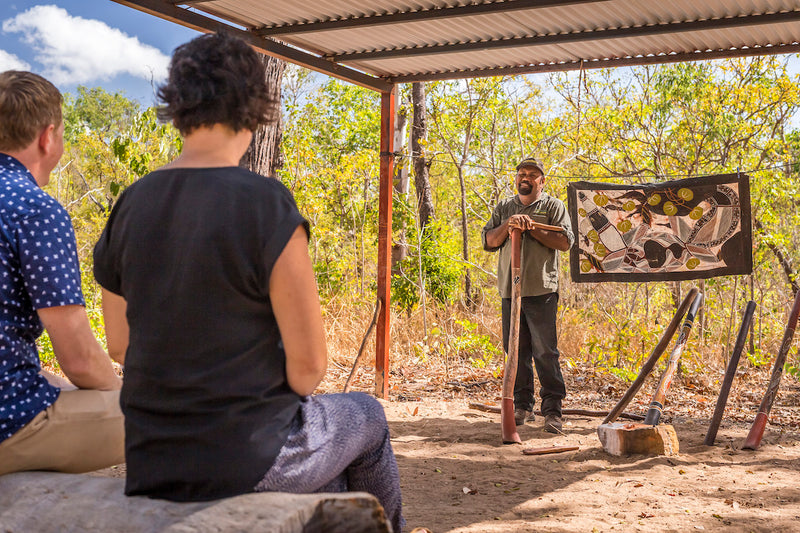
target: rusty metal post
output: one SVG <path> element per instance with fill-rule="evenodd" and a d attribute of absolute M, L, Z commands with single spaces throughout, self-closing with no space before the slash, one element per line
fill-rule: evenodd
<path fill-rule="evenodd" d="M 388 377 L 390 365 L 389 355 L 390 341 L 390 308 L 392 204 L 394 149 L 394 133 L 396 86 L 390 92 L 381 92 L 381 125 L 379 185 L 379 210 L 377 276 L 377 297 L 382 303 L 376 329 L 375 397 L 387 399 L 389 386 Z"/>

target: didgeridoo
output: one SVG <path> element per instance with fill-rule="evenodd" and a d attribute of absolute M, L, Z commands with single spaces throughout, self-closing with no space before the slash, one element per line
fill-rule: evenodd
<path fill-rule="evenodd" d="M 624 410 L 639 390 L 656 365 L 672 338 L 687 310 L 695 298 L 698 292 L 698 288 L 692 288 L 683 300 L 663 334 L 658 343 L 653 349 L 649 357 L 642 367 L 637 377 L 623 396 L 602 422 L 602 424 L 607 424 L 616 420 Z"/>
<path fill-rule="evenodd" d="M 752 322 L 754 312 L 756 305 L 754 301 L 749 301 L 745 308 L 743 318 L 734 348 L 727 366 L 725 376 L 720 391 L 714 413 L 711 420 L 704 442 L 705 446 L 713 446 L 723 416 L 729 393 L 738 365 L 739 360 Z"/>
<path fill-rule="evenodd" d="M 514 416 L 514 401 L 513 396 L 518 364 L 519 328 L 521 297 L 520 273 L 521 255 L 521 235 L 522 231 L 518 228 L 513 228 L 510 233 L 512 251 L 511 262 L 512 293 L 509 330 L 508 351 L 505 364 L 502 388 L 501 415 L 501 424 L 502 440 L 504 444 L 521 443 L 521 439 L 517 431 Z"/>
<path fill-rule="evenodd" d="M 756 450 L 760 445 L 768 419 L 770 411 L 776 397 L 788 352 L 791 347 L 800 309 L 800 290 L 795 297 L 779 352 L 776 358 L 768 386 L 748 435 L 741 449 Z"/>
<path fill-rule="evenodd" d="M 668 361 L 667 367 L 662 375 L 649 407 L 648 411 L 645 417 L 644 424 L 655 426 L 658 425 L 663 409 L 666 393 L 675 375 L 681 355 L 685 346 L 692 328 L 694 319 L 703 300 L 703 294 L 699 293 L 693 301 L 682 326 L 681 331 Z"/>

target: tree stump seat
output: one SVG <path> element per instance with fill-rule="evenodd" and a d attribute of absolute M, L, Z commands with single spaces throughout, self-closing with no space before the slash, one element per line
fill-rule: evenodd
<path fill-rule="evenodd" d="M 306 533 L 387 533 L 391 531 L 382 508 L 375 497 L 364 492 L 305 494 L 275 493 L 255 493 L 207 502 L 178 503 L 141 497 L 128 497 L 123 494 L 124 479 L 75 474 L 43 472 L 23 472 L 0 476 L 0 530 L 4 533 L 63 533 L 74 532 L 97 533 L 115 532 L 122 533 L 167 532 L 172 533 L 233 532 Z"/>

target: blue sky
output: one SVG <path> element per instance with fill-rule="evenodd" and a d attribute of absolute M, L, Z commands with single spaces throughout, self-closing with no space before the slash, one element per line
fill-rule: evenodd
<path fill-rule="evenodd" d="M 75 93 L 77 85 L 91 87 L 100 86 L 110 92 L 120 91 L 148 106 L 154 104 L 153 85 L 163 81 L 170 56 L 175 47 L 199 34 L 195 31 L 121 5 L 109 0 L 2 0 L 0 10 L 0 71 L 11 69 L 31 70 L 48 78 L 63 92 Z"/>

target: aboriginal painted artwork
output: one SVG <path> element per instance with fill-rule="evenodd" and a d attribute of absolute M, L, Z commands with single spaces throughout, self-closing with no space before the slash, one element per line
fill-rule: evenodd
<path fill-rule="evenodd" d="M 748 274 L 752 272 L 752 243 L 750 209 L 749 176 L 742 174 L 727 174 L 656 183 L 629 185 L 588 182 L 572 182 L 568 188 L 569 211 L 576 240 L 570 254 L 571 278 L 577 282 L 616 281 L 650 281 L 700 279 L 726 275 Z"/>

